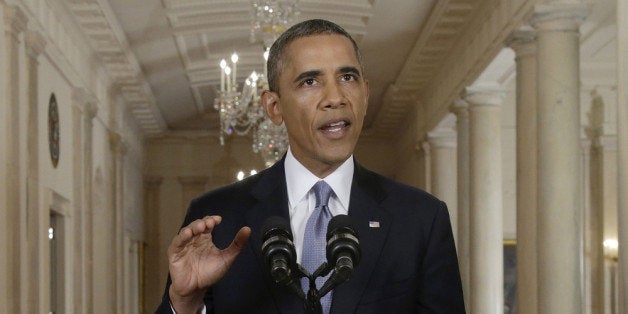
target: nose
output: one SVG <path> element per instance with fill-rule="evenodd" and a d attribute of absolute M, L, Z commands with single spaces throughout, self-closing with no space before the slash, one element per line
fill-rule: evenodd
<path fill-rule="evenodd" d="M 324 108 L 334 109 L 346 104 L 346 100 L 343 89 L 339 85 L 338 83 L 327 84 L 327 85 L 324 91 L 325 95 L 324 94 L 323 104 Z"/>

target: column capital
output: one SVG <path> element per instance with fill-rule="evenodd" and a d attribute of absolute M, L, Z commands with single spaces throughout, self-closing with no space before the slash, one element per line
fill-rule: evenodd
<path fill-rule="evenodd" d="M 465 88 L 465 100 L 469 102 L 472 107 L 485 106 L 489 106 L 496 107 L 501 106 L 505 97 L 505 92 L 501 90 L 491 88 L 477 87 L 472 87 Z"/>
<path fill-rule="evenodd" d="M 579 2 L 575 3 L 571 2 L 564 2 L 559 0 L 535 5 L 534 10 L 534 14 L 529 23 L 536 29 L 542 31 L 546 30 L 563 31 L 577 31 L 580 25 L 588 15 L 590 12 L 590 5 L 583 2 Z"/>
<path fill-rule="evenodd" d="M 31 30 L 27 30 L 25 34 L 25 43 L 27 55 L 35 59 L 45 50 L 46 42 L 44 38 L 39 32 Z"/>
<path fill-rule="evenodd" d="M 12 5 L 4 4 L 4 18 L 6 30 L 7 33 L 13 36 L 17 36 L 20 33 L 26 29 L 28 19 L 21 9 L 17 5 Z"/>
<path fill-rule="evenodd" d="M 456 99 L 450 109 L 455 115 L 459 117 L 462 116 L 468 116 L 469 103 L 465 100 L 460 98 L 461 99 Z"/>
<path fill-rule="evenodd" d="M 111 149 L 113 152 L 119 155 L 123 155 L 126 153 L 127 149 L 127 144 L 119 133 L 111 131 L 109 131 L 109 141 Z"/>
<path fill-rule="evenodd" d="M 424 140 L 419 140 L 415 142 L 414 150 L 415 149 L 416 154 L 420 154 L 422 153 L 426 155 L 429 155 L 430 151 L 430 145 L 428 141 Z"/>
<path fill-rule="evenodd" d="M 456 133 L 450 130 L 447 131 L 443 130 L 428 132 L 428 141 L 431 147 L 438 148 L 457 148 L 456 138 Z"/>
<path fill-rule="evenodd" d="M 520 28 L 512 33 L 505 42 L 505 44 L 514 50 L 516 54 L 516 58 L 526 56 L 530 56 L 536 54 L 536 31 L 532 27 L 528 25 Z"/>
<path fill-rule="evenodd" d="M 435 148 L 456 148 L 456 117 L 453 113 L 448 113 L 434 129 L 427 134 L 427 139 L 431 146 Z"/>
<path fill-rule="evenodd" d="M 86 116 L 90 121 L 97 115 L 98 109 L 97 104 L 96 106 L 97 101 L 96 97 L 88 90 L 82 87 L 78 87 L 73 89 L 72 94 L 72 98 L 74 105 L 78 107 Z"/>

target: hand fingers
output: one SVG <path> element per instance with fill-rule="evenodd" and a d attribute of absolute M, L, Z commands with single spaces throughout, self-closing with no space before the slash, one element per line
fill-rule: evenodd
<path fill-rule="evenodd" d="M 181 249 L 187 244 L 196 236 L 203 233 L 211 233 L 214 227 L 221 222 L 222 218 L 219 216 L 207 216 L 202 219 L 199 219 L 194 221 L 185 227 L 181 229 L 178 235 L 174 237 L 170 246 L 174 249 Z"/>
<path fill-rule="evenodd" d="M 234 261 L 236 256 L 240 253 L 242 249 L 247 242 L 251 234 L 251 229 L 246 226 L 241 228 L 235 236 L 233 241 L 227 248 L 223 250 L 223 255 L 226 261 L 230 264 Z"/>

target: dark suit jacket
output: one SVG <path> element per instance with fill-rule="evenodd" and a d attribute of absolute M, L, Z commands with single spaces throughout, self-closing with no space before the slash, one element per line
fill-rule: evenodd
<path fill-rule="evenodd" d="M 418 189 L 398 183 L 370 171 L 356 164 L 350 198 L 349 215 L 352 219 L 359 235 L 362 257 L 351 279 L 334 289 L 331 313 L 465 313 L 457 257 L 448 213 L 445 203 Z M 251 238 L 223 279 L 208 290 L 205 299 L 208 313 L 303 313 L 303 302 L 287 289 L 274 283 L 267 271 L 263 267 L 260 257 L 261 239 L 261 226 L 268 217 L 278 215 L 289 219 L 284 164 L 282 159 L 272 167 L 242 181 L 207 193 L 192 201 L 183 225 L 207 215 L 222 215 L 223 221 L 213 232 L 213 240 L 219 248 L 227 247 L 242 226 L 250 226 L 252 230 Z M 168 297 L 168 285 L 163 300 L 157 313 L 171 313 Z M 369 227 L 371 221 L 379 221 L 379 227 Z"/>

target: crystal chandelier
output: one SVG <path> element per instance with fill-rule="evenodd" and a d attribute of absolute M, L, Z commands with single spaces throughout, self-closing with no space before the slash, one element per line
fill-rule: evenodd
<path fill-rule="evenodd" d="M 217 96 L 214 100 L 214 108 L 219 111 L 221 127 L 220 141 L 223 146 L 225 133 L 228 136 L 234 134 L 241 135 L 245 135 L 265 118 L 264 112 L 259 100 L 259 95 L 262 90 L 268 86 L 265 79 L 266 75 L 258 75 L 254 70 L 251 74 L 245 81 L 241 91 L 238 90 L 238 84 L 236 80 L 237 70 L 238 55 L 234 52 L 231 57 L 231 66 L 227 65 L 225 58 L 220 61 L 221 74 L 220 89 Z M 265 59 L 267 59 L 267 52 L 265 52 Z"/>
<path fill-rule="evenodd" d="M 220 119 L 220 143 L 224 146 L 224 137 L 234 134 L 239 135 L 245 135 L 251 132 L 253 137 L 253 151 L 260 154 L 268 167 L 281 158 L 288 148 L 288 136 L 284 125 L 276 126 L 266 117 L 260 102 L 260 95 L 262 91 L 268 88 L 266 62 L 264 62 L 264 70 L 263 74 L 252 72 L 245 81 L 240 91 L 236 80 L 237 72 L 238 55 L 234 52 L 230 59 L 230 64 L 224 59 L 220 61 L 221 74 L 220 89 L 214 101 L 214 108 L 219 111 Z M 255 42 L 259 40 L 263 42 L 265 47 L 264 60 L 267 61 L 269 48 L 279 35 L 287 29 L 299 14 L 297 4 L 298 0 L 269 0 L 265 1 L 252 1 L 252 16 L 251 41 Z"/>
<path fill-rule="evenodd" d="M 252 24 L 250 41 L 253 43 L 261 40 L 266 47 L 270 47 L 280 34 L 284 32 L 293 22 L 299 16 L 300 12 L 298 6 L 298 0 L 252 0 Z"/>
<path fill-rule="evenodd" d="M 284 154 L 288 146 L 287 133 L 283 124 L 279 126 L 274 124 L 266 117 L 260 102 L 260 95 L 263 90 L 268 89 L 267 74 L 266 67 L 263 74 L 259 74 L 253 71 L 245 81 L 240 92 L 236 79 L 238 57 L 235 52 L 231 57 L 231 66 L 227 65 L 227 61 L 223 59 L 220 63 L 221 73 L 220 91 L 214 101 L 214 108 L 219 111 L 220 119 L 220 143 L 224 146 L 224 138 L 233 134 L 240 135 L 247 135 L 252 129 L 253 141 L 252 148 L 255 153 L 260 153 L 266 166 L 270 166 Z M 268 49 L 264 53 L 264 60 L 268 59 Z"/>

